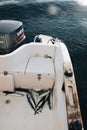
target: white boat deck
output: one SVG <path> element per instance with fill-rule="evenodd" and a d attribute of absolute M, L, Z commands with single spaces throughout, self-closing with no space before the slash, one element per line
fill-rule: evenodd
<path fill-rule="evenodd" d="M 26 95 L 22 96 L 15 94 L 6 95 L 4 94 L 0 94 L 0 129 L 3 130 L 67 130 L 67 126 L 66 111 L 64 100 L 64 99 L 61 101 L 59 101 L 62 95 L 64 97 L 62 90 L 60 94 L 60 92 L 58 92 L 59 96 L 58 97 L 59 99 L 57 100 L 56 92 L 55 90 L 53 100 L 54 106 L 52 110 L 50 110 L 47 103 L 46 104 L 43 109 L 41 113 L 34 115 L 34 112 L 27 100 Z M 8 104 L 7 102 L 8 100 Z"/>

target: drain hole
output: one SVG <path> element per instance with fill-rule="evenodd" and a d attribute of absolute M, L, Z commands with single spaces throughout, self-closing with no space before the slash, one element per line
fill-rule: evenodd
<path fill-rule="evenodd" d="M 7 100 L 6 99 L 5 104 L 9 104 L 10 102 L 10 100 Z"/>

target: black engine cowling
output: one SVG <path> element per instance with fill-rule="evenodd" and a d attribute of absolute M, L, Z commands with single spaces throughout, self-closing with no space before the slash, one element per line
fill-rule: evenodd
<path fill-rule="evenodd" d="M 25 38 L 23 26 L 23 23 L 21 21 L 7 20 L 0 20 L 0 54 L 5 54 L 10 52 L 14 50 L 19 46 L 21 45 Z"/>

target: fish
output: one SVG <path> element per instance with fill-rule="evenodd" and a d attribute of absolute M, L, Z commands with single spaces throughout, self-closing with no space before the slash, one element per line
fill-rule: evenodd
<path fill-rule="evenodd" d="M 48 91 L 49 90 L 34 90 L 33 88 L 33 91 L 37 93 L 39 96 Z"/>
<path fill-rule="evenodd" d="M 14 92 L 7 91 L 3 91 L 3 93 L 7 94 L 5 95 L 14 94 Z"/>
<path fill-rule="evenodd" d="M 36 107 L 36 103 L 34 97 L 32 89 L 29 90 L 30 97 L 31 97 L 35 107 Z"/>
<path fill-rule="evenodd" d="M 50 90 L 45 91 L 47 92 L 42 93 L 39 97 L 40 98 L 41 98 L 49 94 L 50 92 Z"/>
<path fill-rule="evenodd" d="M 35 114 L 34 115 L 38 112 L 42 112 L 43 107 L 45 104 L 45 97 L 43 97 L 38 103 L 36 107 Z"/>
<path fill-rule="evenodd" d="M 29 93 L 31 91 L 29 89 L 21 88 L 15 88 L 15 91 L 19 91 Z"/>
<path fill-rule="evenodd" d="M 51 92 L 47 93 L 42 97 L 40 99 L 36 106 L 36 112 L 42 111 L 43 107 L 47 101 L 49 96 L 49 93 Z M 36 113 L 35 112 L 35 114 L 36 114 Z"/>
<path fill-rule="evenodd" d="M 42 110 L 46 102 L 48 102 L 49 108 L 51 110 L 53 106 L 52 103 L 53 92 L 53 88 L 51 89 L 45 90 L 41 90 L 29 89 L 21 88 L 17 88 L 16 91 L 26 92 L 26 96 L 29 103 L 31 107 L 35 112 L 34 115 L 39 114 L 41 111 L 42 113 Z"/>
<path fill-rule="evenodd" d="M 50 111 L 53 107 L 53 92 L 51 92 L 52 93 L 49 93 L 48 100 L 48 104 Z"/>
<path fill-rule="evenodd" d="M 29 94 L 25 95 L 27 96 L 27 99 L 31 107 L 34 111 L 36 111 L 34 103 L 30 95 Z"/>
<path fill-rule="evenodd" d="M 22 96 L 24 96 L 24 94 L 16 92 L 17 91 L 12 92 L 8 91 L 4 91 L 2 92 L 6 94 L 6 96 L 10 94 L 16 94 Z"/>

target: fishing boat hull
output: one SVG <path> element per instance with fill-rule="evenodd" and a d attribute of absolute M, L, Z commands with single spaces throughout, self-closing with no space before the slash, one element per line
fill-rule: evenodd
<path fill-rule="evenodd" d="M 38 35 L 40 36 L 35 37 L 34 42 L 27 44 L 24 45 L 9 54 L 3 55 L 0 56 L 0 85 L 1 83 L 0 89 L 1 93 L 0 94 L 0 128 L 3 130 L 29 130 L 27 129 L 36 130 L 44 130 L 48 129 L 53 130 L 71 130 L 75 127 L 77 126 L 80 130 L 84 130 L 82 120 L 79 104 L 78 96 L 75 82 L 74 73 L 70 57 L 67 49 L 64 43 L 63 43 L 59 40 L 48 36 L 42 35 Z M 40 42 L 36 42 L 37 37 L 39 38 Z"/>

